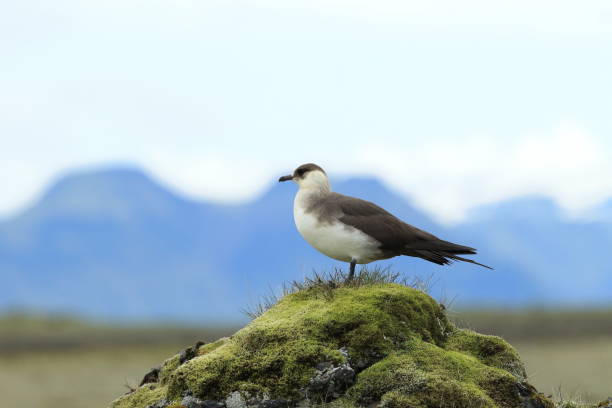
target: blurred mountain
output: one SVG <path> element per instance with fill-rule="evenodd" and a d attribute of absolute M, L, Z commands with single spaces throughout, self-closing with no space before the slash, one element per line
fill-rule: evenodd
<path fill-rule="evenodd" d="M 608 222 L 612 222 L 612 198 L 595 207 L 591 209 L 591 211 L 587 215 L 589 219 L 599 221 Z"/>
<path fill-rule="evenodd" d="M 0 224 L 0 308 L 22 308 L 27 310 L 76 313 L 94 317 L 118 319 L 176 319 L 205 322 L 223 322 L 242 318 L 240 310 L 280 287 L 284 281 L 301 278 L 313 270 L 347 267 L 316 252 L 299 235 L 292 220 L 292 207 L 296 186 L 274 183 L 261 197 L 242 205 L 221 205 L 188 200 L 168 190 L 137 169 L 125 168 L 71 174 L 59 180 L 32 206 L 13 218 Z M 433 295 L 455 298 L 458 305 L 488 304 L 499 306 L 542 305 L 584 305 L 611 302 L 612 280 L 606 257 L 612 244 L 612 223 L 604 220 L 586 222 L 566 219 L 554 202 L 544 197 L 526 197 L 476 208 L 464 223 L 451 228 L 441 226 L 375 179 L 362 179 L 333 182 L 335 191 L 374 201 L 413 225 L 426 229 L 446 239 L 479 248 L 478 260 L 496 268 L 492 271 L 466 264 L 441 267 L 416 259 L 403 257 L 377 263 L 392 266 L 409 276 L 434 277 Z"/>

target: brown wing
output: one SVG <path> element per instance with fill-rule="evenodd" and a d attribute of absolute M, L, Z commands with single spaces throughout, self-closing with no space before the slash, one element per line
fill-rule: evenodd
<path fill-rule="evenodd" d="M 327 205 L 331 205 L 340 215 L 339 220 L 344 223 L 360 230 L 380 242 L 380 248 L 396 255 L 406 255 L 418 257 L 439 264 L 448 264 L 452 259 L 479 264 L 471 260 L 459 257 L 458 254 L 476 254 L 476 249 L 442 240 L 427 232 L 406 223 L 382 208 L 371 202 L 335 193 L 329 196 Z"/>
<path fill-rule="evenodd" d="M 338 218 L 342 222 L 358 229 L 380 242 L 381 248 L 400 251 L 407 247 L 420 248 L 426 248 L 428 242 L 439 241 L 439 239 L 433 235 L 408 224 L 402 221 L 382 208 L 371 202 L 334 193 L 333 202 L 343 214 Z"/>

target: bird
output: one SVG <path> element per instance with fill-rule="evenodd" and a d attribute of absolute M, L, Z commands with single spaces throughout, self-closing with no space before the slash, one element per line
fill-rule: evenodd
<path fill-rule="evenodd" d="M 353 280 L 356 264 L 365 264 L 398 256 L 408 256 L 420 258 L 439 265 L 447 265 L 455 261 L 472 263 L 490 269 L 494 269 L 461 255 L 475 255 L 477 249 L 443 240 L 430 233 L 406 223 L 372 202 L 341 194 L 332 191 L 327 174 L 321 167 L 313 163 L 307 163 L 296 168 L 292 174 L 280 177 L 278 182 L 293 181 L 300 187 L 295 197 L 293 210 L 295 225 L 304 239 L 317 250 L 329 257 L 350 264 L 347 281 Z"/>

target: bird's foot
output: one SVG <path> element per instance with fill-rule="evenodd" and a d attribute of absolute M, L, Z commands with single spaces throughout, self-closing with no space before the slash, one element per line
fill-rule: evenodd
<path fill-rule="evenodd" d="M 352 261 L 350 264 L 350 267 L 348 276 L 345 281 L 345 283 L 351 282 L 353 280 L 355 271 L 356 261 Z"/>

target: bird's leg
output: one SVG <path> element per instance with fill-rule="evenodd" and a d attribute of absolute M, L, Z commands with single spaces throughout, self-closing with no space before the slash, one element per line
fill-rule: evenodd
<path fill-rule="evenodd" d="M 357 261 L 353 260 L 350 263 L 350 267 L 349 274 L 347 280 L 347 281 L 351 281 L 353 279 L 355 270 L 356 262 Z"/>

